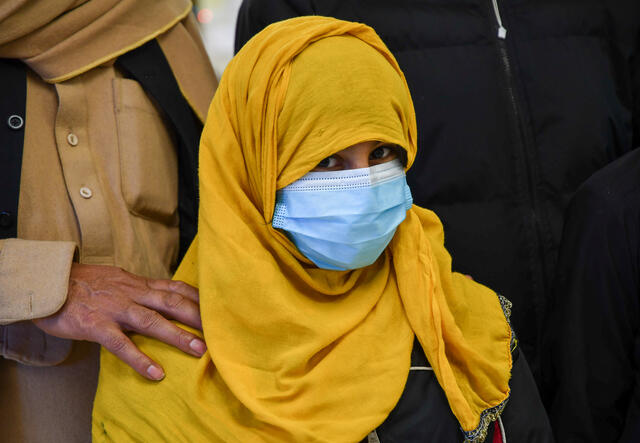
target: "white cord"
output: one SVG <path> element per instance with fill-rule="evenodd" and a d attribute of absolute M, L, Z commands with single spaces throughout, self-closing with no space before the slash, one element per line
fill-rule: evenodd
<path fill-rule="evenodd" d="M 369 435 L 368 433 L 367 442 L 368 443 L 381 443 L 376 431 L 377 430 L 373 430 Z"/>
<path fill-rule="evenodd" d="M 502 439 L 502 443 L 507 443 L 506 434 L 503 423 L 500 416 L 498 416 L 498 420 L 501 434 Z"/>
<path fill-rule="evenodd" d="M 412 366 L 411 365 L 410 370 L 418 370 L 429 371 L 433 371 L 432 367 L 424 366 Z"/>

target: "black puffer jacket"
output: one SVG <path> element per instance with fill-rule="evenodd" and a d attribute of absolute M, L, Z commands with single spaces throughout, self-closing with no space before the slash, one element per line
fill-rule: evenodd
<path fill-rule="evenodd" d="M 444 222 L 447 247 L 453 257 L 455 270 L 469 274 L 512 300 L 514 305 L 513 323 L 534 373 L 539 378 L 540 332 L 550 290 L 563 223 L 563 211 L 576 188 L 594 172 L 636 146 L 632 119 L 634 100 L 630 65 L 640 4 L 639 0 L 422 0 L 267 0 L 246 0 L 240 9 L 236 38 L 236 49 L 269 23 L 295 16 L 316 14 L 363 22 L 373 27 L 395 55 L 408 80 L 417 113 L 419 141 L 419 154 L 408 178 L 416 204 L 434 210 Z"/>

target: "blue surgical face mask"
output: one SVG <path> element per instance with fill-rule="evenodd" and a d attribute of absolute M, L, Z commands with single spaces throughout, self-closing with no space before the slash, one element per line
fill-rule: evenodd
<path fill-rule="evenodd" d="M 320 268 L 335 270 L 357 269 L 371 264 L 377 260 L 392 238 L 398 225 L 405 219 L 407 210 L 412 206 L 412 198 L 401 163 L 398 159 L 368 168 L 327 172 L 311 172 L 277 192 L 275 209 L 272 224 L 274 228 L 282 229 L 304 255 Z"/>

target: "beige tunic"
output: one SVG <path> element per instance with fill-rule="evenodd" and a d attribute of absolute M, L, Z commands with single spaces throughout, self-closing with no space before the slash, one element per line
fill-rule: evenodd
<path fill-rule="evenodd" d="M 65 301 L 71 263 L 74 256 L 82 263 L 114 265 L 139 275 L 157 278 L 169 278 L 176 264 L 178 249 L 178 185 L 176 148 L 173 136 L 156 107 L 136 81 L 124 78 L 110 62 L 60 83 L 48 84 L 33 72 L 29 72 L 27 86 L 27 109 L 19 207 L 18 238 L 0 241 L 0 325 L 0 385 L 0 442 L 77 442 L 90 440 L 91 405 L 96 381 L 98 358 L 98 346 L 48 337 L 26 320 L 46 316 L 58 310 Z M 157 38 L 185 96 L 202 120 L 217 84 L 192 18 L 189 17 Z"/>

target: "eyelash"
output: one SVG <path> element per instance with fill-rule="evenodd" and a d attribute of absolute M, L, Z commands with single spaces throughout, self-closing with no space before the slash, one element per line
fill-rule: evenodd
<path fill-rule="evenodd" d="M 370 154 L 370 160 L 381 160 L 389 156 L 393 151 L 393 147 L 386 145 L 382 145 L 375 148 Z M 338 159 L 335 155 L 326 158 L 321 161 L 318 165 L 318 167 L 324 168 L 328 169 L 337 166 L 337 163 Z M 377 158 L 372 155 L 379 150 L 383 150 L 383 155 Z M 322 163 L 327 162 L 327 165 Z"/>
<path fill-rule="evenodd" d="M 337 162 L 337 160 L 336 156 L 332 156 L 324 159 L 318 164 L 319 167 L 326 168 L 331 168 L 335 166 L 336 166 L 336 164 L 332 164 L 332 161 Z M 327 162 L 327 164 L 322 164 L 325 162 Z"/>
<path fill-rule="evenodd" d="M 386 158 L 386 157 L 392 153 L 393 149 L 392 147 L 388 146 L 382 145 L 373 150 L 370 155 L 370 159 L 374 160 L 378 160 Z M 375 157 L 373 156 L 376 151 L 378 151 L 379 150 L 383 150 L 383 154 L 382 157 Z"/>

